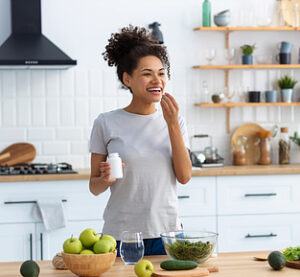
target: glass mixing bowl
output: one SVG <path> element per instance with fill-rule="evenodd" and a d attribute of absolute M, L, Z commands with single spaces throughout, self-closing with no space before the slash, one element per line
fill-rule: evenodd
<path fill-rule="evenodd" d="M 196 231 L 192 232 L 182 231 L 174 231 L 172 232 L 162 233 L 161 236 L 166 253 L 173 259 L 180 260 L 191 260 L 196 262 L 201 263 L 207 260 L 211 255 L 215 248 L 217 242 L 217 238 L 218 234 L 213 232 L 205 231 Z"/>

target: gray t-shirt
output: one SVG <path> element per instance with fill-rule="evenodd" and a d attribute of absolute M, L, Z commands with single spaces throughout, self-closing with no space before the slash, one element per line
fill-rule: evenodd
<path fill-rule="evenodd" d="M 142 232 L 144 238 L 154 238 L 159 237 L 162 232 L 172 231 L 180 229 L 180 223 L 178 217 L 178 209 L 176 185 L 176 178 L 172 167 L 171 146 L 167 125 L 164 119 L 161 110 L 149 115 L 140 115 L 127 112 L 121 109 L 101 114 L 95 119 L 90 141 L 90 153 L 106 154 L 115 152 L 119 153 L 122 160 L 125 164 L 123 178 L 116 181 L 110 188 L 111 194 L 103 216 L 105 222 L 103 229 L 103 233 L 109 233 L 119 240 L 123 231 L 134 231 Z M 186 147 L 189 148 L 187 131 L 183 118 L 179 116 L 179 122 Z"/>

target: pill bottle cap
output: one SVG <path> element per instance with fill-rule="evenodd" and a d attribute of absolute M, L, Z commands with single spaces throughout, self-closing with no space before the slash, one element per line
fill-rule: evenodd
<path fill-rule="evenodd" d="M 119 153 L 109 153 L 109 157 L 111 158 L 115 157 L 119 157 Z"/>

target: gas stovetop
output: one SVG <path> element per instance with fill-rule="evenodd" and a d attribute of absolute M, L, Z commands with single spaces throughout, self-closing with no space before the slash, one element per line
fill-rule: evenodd
<path fill-rule="evenodd" d="M 0 175 L 31 175 L 52 174 L 73 174 L 77 173 L 77 172 L 73 170 L 71 165 L 67 163 L 48 164 L 40 163 L 32 163 L 30 164 L 20 164 L 13 166 L 0 166 Z"/>

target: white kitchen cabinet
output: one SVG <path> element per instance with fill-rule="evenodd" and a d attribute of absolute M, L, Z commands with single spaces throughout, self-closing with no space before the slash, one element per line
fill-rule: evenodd
<path fill-rule="evenodd" d="M 62 247 L 65 240 L 71 236 L 79 238 L 79 235 L 81 231 L 87 228 L 93 228 L 98 231 L 101 232 L 103 225 L 103 220 L 96 220 L 92 221 L 68 221 L 66 227 L 49 232 L 45 231 L 44 224 L 40 223 L 36 225 L 36 240 L 35 244 L 36 246 L 37 260 L 49 260 L 53 258 L 57 252 L 62 251 Z"/>
<path fill-rule="evenodd" d="M 183 227 L 184 230 L 189 231 L 208 231 L 217 232 L 217 226 L 216 217 L 214 216 L 200 216 L 196 217 L 181 217 L 180 219 L 182 223 Z"/>
<path fill-rule="evenodd" d="M 203 177 L 199 178 L 192 178 L 188 184 L 184 185 L 178 185 L 177 190 L 179 206 L 179 215 L 183 217 L 188 216 L 209 216 L 216 215 L 216 182 L 214 177 Z"/>
<path fill-rule="evenodd" d="M 22 261 L 32 259 L 36 258 L 35 246 L 36 247 L 34 239 L 36 235 L 35 230 L 35 224 L 29 223 L 9 224 L 5 224 L 1 223 L 0 226 L 0 242 L 2 251 L 0 253 L 0 262 L 7 261 Z"/>
<path fill-rule="evenodd" d="M 217 210 L 219 241 L 219 252 L 246 251 L 251 251 L 281 249 L 285 247 L 299 245 L 300 243 L 299 231 L 300 225 L 299 221 L 300 215 L 300 183 L 299 185 L 300 175 L 289 175 L 244 176 L 221 176 L 217 177 Z"/>
<path fill-rule="evenodd" d="M 94 228 L 100 232 L 103 225 L 102 215 L 109 195 L 108 191 L 96 197 L 89 192 L 87 179 L 82 181 L 65 181 L 33 182 L 0 183 L 0 244 L 5 246 L 8 250 L 8 253 L 0 254 L 0 261 L 21 261 L 32 258 L 35 259 L 51 259 L 57 252 L 61 251 L 63 242 L 67 238 L 72 234 L 78 237 L 81 230 L 89 227 Z M 43 224 L 35 211 L 37 207 L 36 201 L 42 199 L 58 199 L 62 200 L 66 216 L 67 227 L 50 232 L 46 232 Z"/>
<path fill-rule="evenodd" d="M 283 214 L 281 215 L 257 215 L 235 216 L 220 216 L 218 219 L 219 243 L 219 252 L 245 251 L 272 250 L 279 250 L 289 246 L 293 246 L 300 245 L 300 221 L 299 223 L 300 214 Z"/>
<path fill-rule="evenodd" d="M 291 213 L 300 212 L 300 206 L 299 202 L 300 196 L 300 192 L 299 175 L 271 175 L 267 176 L 251 176 L 219 177 L 217 178 L 218 190 L 217 199 L 218 211 L 218 215 L 249 214 L 264 214 L 287 213 Z"/>

